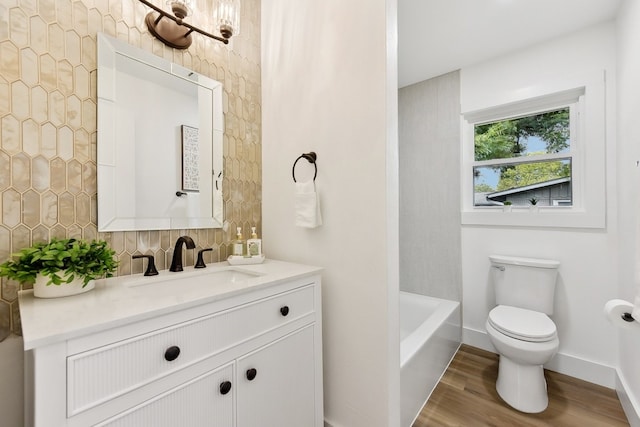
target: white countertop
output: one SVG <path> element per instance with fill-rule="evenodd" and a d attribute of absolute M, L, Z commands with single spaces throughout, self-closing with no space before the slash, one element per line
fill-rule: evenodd
<path fill-rule="evenodd" d="M 97 280 L 95 289 L 75 296 L 49 299 L 35 298 L 31 289 L 19 293 L 20 310 L 25 350 L 119 326 L 129 322 L 143 319 L 216 301 L 262 287 L 272 286 L 283 281 L 319 274 L 322 268 L 266 259 L 263 264 L 230 266 L 226 261 L 207 265 L 204 270 L 186 266 L 183 272 L 160 271 L 159 276 L 145 277 L 141 274 Z M 226 270 L 240 272 L 234 280 L 216 283 L 215 273 Z M 227 278 L 233 275 L 224 273 L 219 276 Z M 242 272 L 250 274 L 245 276 Z"/>

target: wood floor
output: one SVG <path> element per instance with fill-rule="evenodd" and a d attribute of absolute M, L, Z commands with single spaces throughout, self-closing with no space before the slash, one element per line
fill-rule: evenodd
<path fill-rule="evenodd" d="M 545 371 L 550 402 L 548 407 L 544 412 L 537 414 L 527 414 L 516 411 L 503 402 L 495 390 L 495 381 L 497 377 L 498 358 L 496 354 L 465 345 L 463 345 L 458 352 L 427 403 L 423 408 L 413 427 L 445 426 L 449 427 L 514 426 L 522 427 L 535 426 L 571 427 L 602 426 L 629 426 L 616 394 L 613 390 L 550 371 Z"/>

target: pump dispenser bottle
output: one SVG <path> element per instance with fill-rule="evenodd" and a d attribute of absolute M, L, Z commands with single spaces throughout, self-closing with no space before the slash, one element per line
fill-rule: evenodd
<path fill-rule="evenodd" d="M 232 243 L 232 255 L 235 256 L 244 256 L 246 252 L 246 245 L 244 240 L 243 239 L 241 227 L 237 227 L 237 231 L 236 238 Z"/>
<path fill-rule="evenodd" d="M 255 226 L 250 228 L 252 232 L 251 237 L 252 238 L 247 240 L 247 252 L 249 256 L 254 257 L 259 257 L 262 255 L 261 244 L 261 239 L 257 238 L 256 228 Z"/>

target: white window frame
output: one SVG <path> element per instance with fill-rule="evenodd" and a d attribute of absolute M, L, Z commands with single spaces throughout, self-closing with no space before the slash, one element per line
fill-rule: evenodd
<path fill-rule="evenodd" d="M 463 113 L 461 121 L 462 145 L 461 190 L 462 224 L 477 225 L 585 228 L 604 228 L 606 224 L 605 175 L 605 94 L 604 77 L 586 85 L 483 109 Z M 474 161 L 474 125 L 525 116 L 566 107 L 570 107 L 571 144 L 570 153 L 539 155 L 535 160 L 571 158 L 572 172 L 572 206 L 541 206 L 535 210 L 516 207 L 506 210 L 499 206 L 474 206 L 474 183 L 473 170 L 474 166 L 483 166 L 501 163 L 513 163 L 514 159 L 494 160 L 478 162 Z"/>

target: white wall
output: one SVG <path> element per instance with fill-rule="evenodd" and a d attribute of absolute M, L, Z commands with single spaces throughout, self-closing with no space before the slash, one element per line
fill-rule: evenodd
<path fill-rule="evenodd" d="M 637 24 L 640 20 L 640 2 L 628 0 L 624 2 L 618 20 L 618 136 L 619 144 L 617 168 L 619 204 L 618 217 L 620 228 L 618 268 L 619 272 L 619 297 L 632 302 L 640 284 L 640 212 L 639 208 L 640 198 L 640 170 L 635 163 L 640 157 L 640 141 L 638 135 L 638 116 L 640 112 L 640 82 L 638 78 L 640 71 L 640 28 Z M 637 332 L 621 330 L 616 333 L 620 341 L 619 350 L 618 374 L 625 389 L 621 385 L 617 387 L 629 419 L 634 426 L 640 426 L 640 337 Z M 634 411 L 629 405 L 635 405 Z"/>
<path fill-rule="evenodd" d="M 494 306 L 493 289 L 489 282 L 489 266 L 488 255 L 492 253 L 556 259 L 561 262 L 557 287 L 555 313 L 553 318 L 558 328 L 560 343 L 559 353 L 547 367 L 567 374 L 611 387 L 615 385 L 615 366 L 617 362 L 616 332 L 603 315 L 603 307 L 607 300 L 618 297 L 617 226 L 615 105 L 615 39 L 616 31 L 614 23 L 601 25 L 491 61 L 463 69 L 461 73 L 461 100 L 463 113 L 544 93 L 545 91 L 567 89 L 563 84 L 605 70 L 607 98 L 606 109 L 606 156 L 607 228 L 590 230 L 570 228 L 548 229 L 543 228 L 463 226 L 462 233 L 464 342 L 492 350 L 485 332 L 485 323 L 489 310 Z"/>
<path fill-rule="evenodd" d="M 397 311 L 398 278 L 397 107 L 396 37 L 396 0 L 369 0 L 306 2 L 264 0 L 262 4 L 263 208 L 263 247 L 267 257 L 323 266 L 324 392 L 326 421 L 334 426 L 397 426 L 399 422 L 399 345 Z M 299 155 L 310 151 L 316 151 L 318 171 L 317 183 L 321 198 L 324 225 L 314 230 L 294 227 L 292 164 Z M 313 169 L 303 159 L 296 168 L 296 177 L 302 181 Z"/>

